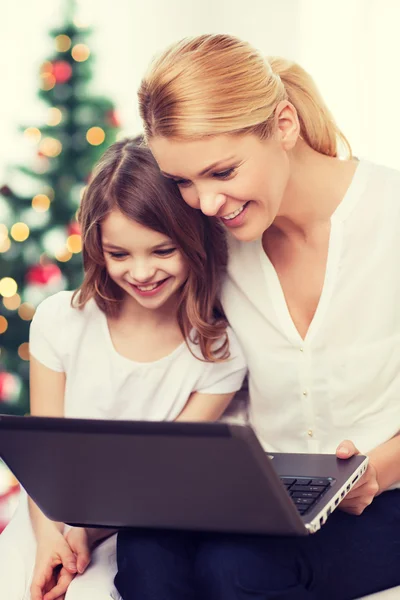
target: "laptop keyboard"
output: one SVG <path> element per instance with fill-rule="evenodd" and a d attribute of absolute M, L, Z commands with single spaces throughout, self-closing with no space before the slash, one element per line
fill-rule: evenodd
<path fill-rule="evenodd" d="M 285 486 L 292 500 L 296 506 L 300 514 L 303 515 L 312 508 L 315 504 L 327 490 L 330 486 L 332 482 L 332 478 L 286 477 L 279 477 Z"/>

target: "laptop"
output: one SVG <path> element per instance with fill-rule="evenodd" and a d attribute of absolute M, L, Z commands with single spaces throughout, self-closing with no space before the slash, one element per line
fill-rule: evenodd
<path fill-rule="evenodd" d="M 50 519 L 79 526 L 124 528 L 131 527 L 280 535 L 306 535 L 318 530 L 366 470 L 369 458 L 359 455 L 346 460 L 337 459 L 334 455 L 266 453 L 249 425 L 222 423 L 156 422 L 92 420 L 63 418 L 0 416 L 0 456 L 39 507 Z"/>

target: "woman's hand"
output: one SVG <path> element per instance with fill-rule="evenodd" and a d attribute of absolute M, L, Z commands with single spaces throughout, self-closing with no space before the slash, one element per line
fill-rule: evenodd
<path fill-rule="evenodd" d="M 66 590 L 77 572 L 77 565 L 76 558 L 67 541 L 60 531 L 55 530 L 52 534 L 42 538 L 38 545 L 37 549 L 35 566 L 30 590 L 31 594 L 31 600 L 48 600 L 63 599 Z"/>
<path fill-rule="evenodd" d="M 363 475 L 339 505 L 340 509 L 346 512 L 357 515 L 361 515 L 365 508 L 371 504 L 373 500 L 380 490 L 377 478 L 377 472 L 370 460 L 366 471 Z M 359 454 L 359 451 L 351 441 L 345 440 L 338 446 L 336 453 L 337 457 L 343 459 L 347 459 L 354 455 Z"/>

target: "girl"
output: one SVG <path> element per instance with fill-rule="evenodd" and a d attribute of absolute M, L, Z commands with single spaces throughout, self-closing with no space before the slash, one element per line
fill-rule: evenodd
<path fill-rule="evenodd" d="M 297 64 L 278 58 L 264 58 L 248 44 L 227 35 L 206 35 L 176 43 L 154 62 L 140 87 L 139 100 L 147 141 L 165 177 L 175 182 L 187 204 L 222 223 L 229 235 L 229 265 L 222 293 L 223 307 L 244 351 L 249 368 L 250 419 L 267 451 L 335 453 L 344 460 L 359 450 L 370 454 L 369 470 L 319 533 L 306 539 L 213 536 L 185 546 L 173 535 L 120 536 L 118 544 L 119 570 L 116 581 L 124 600 L 161 600 L 273 598 L 284 600 L 355 598 L 400 584 L 400 489 L 393 489 L 400 483 L 400 279 L 398 264 L 400 249 L 400 173 L 352 158 L 349 144 L 336 125 L 309 75 Z M 347 160 L 338 160 L 339 147 L 347 153 Z"/>
<path fill-rule="evenodd" d="M 33 415 L 145 420 L 214 420 L 219 418 L 242 383 L 246 370 L 241 352 L 223 317 L 218 301 L 219 284 L 226 262 L 225 240 L 219 223 L 193 211 L 183 203 L 174 183 L 162 178 L 150 151 L 129 140 L 123 140 L 109 148 L 96 168 L 84 195 L 80 212 L 83 242 L 84 280 L 77 292 L 61 292 L 43 302 L 36 311 L 30 334 L 31 369 L 31 410 Z M 15 518 L 1 538 L 0 577 L 0 597 L 15 600 L 29 597 L 29 579 L 33 569 L 30 591 L 32 600 L 54 600 L 63 596 L 76 574 L 86 573 L 74 580 L 66 595 L 67 599 L 100 600 L 109 598 L 115 569 L 115 536 L 98 549 L 92 569 L 88 568 L 91 546 L 105 533 L 73 527 L 64 533 L 64 524 L 50 522 L 29 499 L 29 506 L 34 538 L 25 506 L 21 506 Z"/>

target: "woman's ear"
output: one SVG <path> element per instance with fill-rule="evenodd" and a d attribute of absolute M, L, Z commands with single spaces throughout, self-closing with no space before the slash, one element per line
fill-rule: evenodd
<path fill-rule="evenodd" d="M 275 135 L 276 139 L 282 146 L 285 151 L 288 151 L 293 149 L 300 135 L 300 125 L 297 112 L 294 106 L 288 100 L 284 100 L 279 102 L 275 110 Z"/>

